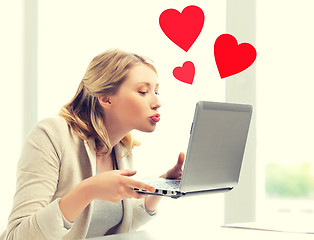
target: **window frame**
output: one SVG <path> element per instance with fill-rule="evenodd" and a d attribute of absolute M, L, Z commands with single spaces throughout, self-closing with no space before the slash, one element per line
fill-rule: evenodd
<path fill-rule="evenodd" d="M 252 222 L 256 220 L 256 116 L 256 67 L 254 62 L 253 65 L 241 73 L 231 76 L 226 79 L 226 95 L 226 102 L 244 103 L 253 105 L 253 113 L 245 152 L 241 172 L 238 186 L 232 191 L 225 195 L 225 213 L 224 220 L 225 224 L 244 222 Z M 227 0 L 226 9 L 226 25 L 227 33 L 231 34 L 237 39 L 239 44 L 246 41 L 256 47 L 256 0 L 236 0 L 238 1 Z"/>

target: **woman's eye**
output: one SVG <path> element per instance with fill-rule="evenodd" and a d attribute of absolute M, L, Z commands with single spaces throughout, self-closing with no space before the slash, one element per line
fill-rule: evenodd
<path fill-rule="evenodd" d="M 159 92 L 155 92 L 155 95 L 159 96 L 161 94 Z"/>
<path fill-rule="evenodd" d="M 138 92 L 142 95 L 148 94 L 146 93 L 148 92 L 140 91 Z"/>

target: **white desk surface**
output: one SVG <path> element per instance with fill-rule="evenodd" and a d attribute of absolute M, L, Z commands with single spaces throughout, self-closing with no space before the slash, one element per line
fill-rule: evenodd
<path fill-rule="evenodd" d="M 246 240 L 276 240 L 280 239 L 289 240 L 314 240 L 314 234 L 295 233 L 279 232 L 270 231 L 254 230 L 244 229 L 222 228 L 217 228 L 215 229 L 209 229 L 206 231 L 203 230 L 199 232 L 189 232 L 188 229 L 170 232 L 165 232 L 156 230 L 152 232 L 142 231 L 135 232 L 122 234 L 113 235 L 102 237 L 87 239 L 90 240 L 171 240 L 181 240 L 179 239 L 188 240 L 206 239 L 215 240 L 229 240 L 233 239 Z"/>

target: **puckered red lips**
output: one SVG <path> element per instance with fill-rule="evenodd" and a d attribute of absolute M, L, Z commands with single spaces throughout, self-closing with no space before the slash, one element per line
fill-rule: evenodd
<path fill-rule="evenodd" d="M 151 115 L 150 119 L 155 122 L 159 122 L 160 120 L 160 114 L 156 114 L 152 116 Z"/>

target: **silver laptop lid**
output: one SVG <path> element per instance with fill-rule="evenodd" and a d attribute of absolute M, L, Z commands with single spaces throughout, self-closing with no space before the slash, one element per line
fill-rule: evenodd
<path fill-rule="evenodd" d="M 193 123 L 187 151 L 180 189 L 181 192 L 199 191 L 219 188 L 232 187 L 237 184 L 239 177 L 250 123 L 252 112 L 252 105 L 210 102 L 200 101 L 196 105 Z"/>

